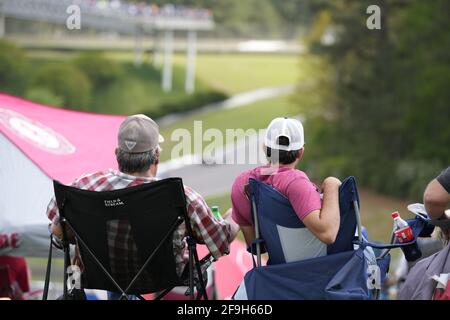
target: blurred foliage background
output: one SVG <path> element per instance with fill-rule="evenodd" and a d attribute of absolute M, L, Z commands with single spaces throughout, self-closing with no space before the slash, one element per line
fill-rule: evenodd
<path fill-rule="evenodd" d="M 373 189 L 388 194 L 420 199 L 426 184 L 450 163 L 450 36 L 450 2 L 445 0 L 426 2 L 418 0 L 404 1 L 399 0 L 369 1 L 338 0 L 334 1 L 308 1 L 315 16 L 309 39 L 311 53 L 320 56 L 324 73 L 317 74 L 308 93 L 302 92 L 297 95 L 297 103 L 307 115 L 308 149 L 308 168 L 318 176 L 333 174 L 340 176 L 355 175 L 360 183 Z M 382 14 L 382 30 L 368 30 L 365 26 L 368 15 L 361 14 L 371 4 L 379 4 Z M 323 40 L 327 33 L 334 35 L 332 43 Z"/>
<path fill-rule="evenodd" d="M 123 54 L 99 51 L 38 53 L 26 51 L 7 40 L 0 40 L 0 90 L 49 105 L 107 113 L 123 113 L 144 112 L 156 118 L 172 113 L 190 110 L 224 99 L 234 94 L 264 86 L 298 83 L 298 91 L 292 98 L 258 103 L 260 118 L 257 126 L 263 126 L 264 114 L 273 115 L 259 105 L 278 104 L 279 111 L 293 115 L 302 113 L 305 119 L 307 150 L 302 166 L 316 182 L 328 175 L 344 176 L 355 175 L 363 186 L 387 194 L 419 200 L 426 184 L 450 163 L 450 36 L 450 2 L 446 0 L 282 0 L 149 0 L 145 2 L 163 5 L 169 3 L 208 8 L 213 11 L 217 27 L 203 37 L 218 39 L 272 39 L 295 40 L 305 46 L 306 51 L 294 57 L 285 55 L 200 54 L 198 58 L 197 92 L 192 95 L 184 94 L 184 66 L 179 55 L 175 57 L 173 93 L 165 94 L 160 87 L 161 70 L 147 62 L 140 68 L 135 68 L 131 59 L 122 58 Z M 368 5 L 378 5 L 381 9 L 381 30 L 369 30 L 366 26 Z M 7 28 L 33 33 L 34 23 L 20 24 L 12 21 Z M 245 124 L 241 123 L 244 118 L 233 114 L 233 125 L 255 126 L 255 120 L 247 116 Z M 51 27 L 40 24 L 40 30 Z"/>

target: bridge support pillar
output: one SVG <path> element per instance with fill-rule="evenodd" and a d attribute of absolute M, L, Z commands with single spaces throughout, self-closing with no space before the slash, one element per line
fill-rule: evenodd
<path fill-rule="evenodd" d="M 139 67 L 142 66 L 143 60 L 143 34 L 139 32 L 135 34 L 135 52 L 134 63 L 135 67 Z"/>
<path fill-rule="evenodd" d="M 161 51 L 161 36 L 159 32 L 157 31 L 156 30 L 154 36 L 153 51 L 152 49 L 153 55 L 153 65 L 155 68 L 159 68 L 161 65 L 162 56 Z"/>
<path fill-rule="evenodd" d="M 186 93 L 190 94 L 195 91 L 195 85 L 196 63 L 196 57 L 197 47 L 196 45 L 197 35 L 196 31 L 188 31 L 187 59 L 186 70 L 185 89 Z"/>
<path fill-rule="evenodd" d="M 1 13 L 0 14 L 0 38 L 4 37 L 6 32 L 6 26 L 5 28 L 6 22 L 5 16 Z"/>
<path fill-rule="evenodd" d="M 164 62 L 162 80 L 162 87 L 165 92 L 169 92 L 172 91 L 172 76 L 173 70 L 172 66 L 173 50 L 173 40 L 174 34 L 173 30 L 166 30 L 165 33 L 164 56 Z"/>

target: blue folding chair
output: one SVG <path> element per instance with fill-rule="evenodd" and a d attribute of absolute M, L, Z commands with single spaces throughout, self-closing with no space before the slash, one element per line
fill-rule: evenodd
<path fill-rule="evenodd" d="M 250 250 L 256 257 L 254 268 L 245 275 L 243 283 L 234 294 L 235 299 L 265 300 L 270 299 L 288 300 L 293 299 L 372 299 L 378 296 L 381 283 L 387 273 L 390 259 L 389 249 L 410 244 L 386 244 L 369 242 L 363 235 L 359 211 L 359 197 L 354 177 L 347 177 L 339 188 L 340 226 L 335 243 L 328 246 L 320 242 L 303 224 L 298 218 L 286 197 L 270 186 L 254 179 L 249 179 L 249 193 L 255 229 L 256 240 L 251 245 Z M 266 249 L 270 258 L 266 267 L 261 265 L 261 254 Z M 377 260 L 372 248 L 378 250 L 385 249 Z"/>

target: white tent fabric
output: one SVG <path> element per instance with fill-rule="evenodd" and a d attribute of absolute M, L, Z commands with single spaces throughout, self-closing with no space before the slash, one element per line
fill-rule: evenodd
<path fill-rule="evenodd" d="M 116 167 L 114 149 L 116 145 L 117 128 L 125 117 L 78 112 L 44 106 L 4 94 L 0 94 L 0 255 L 31 256 L 43 257 L 48 254 L 49 241 L 48 220 L 46 216 L 46 208 L 53 194 L 53 179 L 69 184 L 81 174 Z"/>
<path fill-rule="evenodd" d="M 49 223 L 45 217 L 45 209 L 52 196 L 52 180 L 46 175 L 9 140 L 2 134 L 0 134 L 0 148 L 1 152 L 0 163 L 0 193 L 1 197 L 0 206 L 0 255 L 46 256 L 48 250 L 49 236 L 47 225 Z"/>
<path fill-rule="evenodd" d="M 45 213 L 47 205 L 53 194 L 53 178 L 67 185 L 82 174 L 117 167 L 114 151 L 117 144 L 117 131 L 124 117 L 80 112 L 48 107 L 0 93 L 0 255 L 6 255 L 47 257 L 49 242 L 48 220 Z M 232 295 L 245 274 L 252 266 L 252 259 L 247 253 L 245 244 L 235 240 L 231 245 L 231 254 L 215 263 L 217 285 L 219 298 L 228 298 Z M 200 246 L 199 255 L 204 256 L 207 252 L 206 246 Z"/>

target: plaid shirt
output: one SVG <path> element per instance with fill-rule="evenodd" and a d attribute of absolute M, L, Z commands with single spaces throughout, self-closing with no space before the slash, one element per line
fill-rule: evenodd
<path fill-rule="evenodd" d="M 229 223 L 224 220 L 219 221 L 213 217 L 210 209 L 202 197 L 195 191 L 189 187 L 184 186 L 187 210 L 195 237 L 207 246 L 212 255 L 216 259 L 225 254 L 229 254 L 229 245 L 231 241 L 231 231 Z M 130 226 L 126 220 L 110 220 L 107 225 L 108 231 L 108 239 L 110 259 L 113 263 L 111 265 L 112 273 L 119 277 L 125 282 L 132 279 L 125 279 L 139 270 L 139 265 L 137 255 L 137 249 L 131 236 Z M 111 169 L 107 171 L 84 175 L 75 180 L 72 184 L 76 188 L 93 191 L 108 191 L 121 189 L 155 181 L 157 178 L 147 178 L 131 176 L 115 170 Z M 186 239 L 187 234 L 184 222 L 174 233 L 173 246 L 178 276 L 180 277 L 189 258 L 187 247 Z M 56 222 L 59 217 L 58 208 L 54 197 L 47 207 L 47 216 L 52 222 Z M 128 276 L 118 270 L 127 270 Z M 130 251 L 135 253 L 130 255 Z M 127 259 L 124 255 L 128 255 Z"/>

